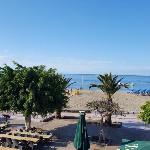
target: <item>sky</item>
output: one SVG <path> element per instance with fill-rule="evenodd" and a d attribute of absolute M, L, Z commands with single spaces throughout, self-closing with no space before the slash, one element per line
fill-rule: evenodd
<path fill-rule="evenodd" d="M 104 73 L 111 72 L 115 74 L 131 74 L 150 75 L 150 0 L 0 0 L 0 67 L 4 64 L 12 65 L 13 60 L 25 66 L 42 65 L 49 67 L 56 68 L 61 73 L 83 73 L 87 74 L 98 73 Z"/>

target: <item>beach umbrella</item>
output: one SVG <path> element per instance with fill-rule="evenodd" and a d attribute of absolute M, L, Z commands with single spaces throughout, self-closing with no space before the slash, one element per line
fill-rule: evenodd
<path fill-rule="evenodd" d="M 90 145 L 87 132 L 85 117 L 85 112 L 81 111 L 83 112 L 80 112 L 80 115 L 76 130 L 76 132 L 74 140 L 74 147 L 78 150 L 88 150 L 90 147 Z"/>
<path fill-rule="evenodd" d="M 120 149 L 121 150 L 150 150 L 150 141 L 140 141 L 132 140 L 122 139 L 122 143 Z"/>

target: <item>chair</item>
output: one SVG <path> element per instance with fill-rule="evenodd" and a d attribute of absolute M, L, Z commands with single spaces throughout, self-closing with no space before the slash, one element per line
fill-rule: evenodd
<path fill-rule="evenodd" d="M 1 137 L 3 138 L 0 139 L 0 145 L 5 146 L 6 142 L 6 138 Z"/>
<path fill-rule="evenodd" d="M 28 141 L 22 140 L 20 143 L 20 145 L 27 146 L 28 145 L 27 142 Z"/>
<path fill-rule="evenodd" d="M 41 138 L 37 135 L 34 135 L 34 138 Z"/>
<path fill-rule="evenodd" d="M 21 132 L 23 132 L 23 129 L 18 130 Z"/>
<path fill-rule="evenodd" d="M 40 141 L 43 141 L 43 137 L 42 136 L 38 136 Z"/>
<path fill-rule="evenodd" d="M 31 129 L 26 129 L 26 132 L 29 132 L 30 130 Z"/>
<path fill-rule="evenodd" d="M 0 133 L 4 133 L 4 128 L 2 127 L 0 127 Z"/>
<path fill-rule="evenodd" d="M 30 132 L 33 133 L 35 132 L 36 128 L 34 127 L 30 129 Z"/>
<path fill-rule="evenodd" d="M 43 137 L 39 137 L 39 142 L 37 144 L 37 148 L 40 149 L 44 146 L 45 142 L 44 144 Z"/>
<path fill-rule="evenodd" d="M 16 133 L 16 136 L 21 136 L 21 134 L 20 133 Z"/>
<path fill-rule="evenodd" d="M 28 134 L 24 134 L 25 137 L 29 137 Z"/>
<path fill-rule="evenodd" d="M 1 127 L 2 133 L 6 128 L 6 126 L 2 126 L 4 127 Z"/>
<path fill-rule="evenodd" d="M 26 135 L 25 134 L 21 134 L 21 137 L 26 137 Z"/>
<path fill-rule="evenodd" d="M 11 138 L 6 138 L 6 141 L 5 146 L 7 147 L 11 147 L 12 146 L 12 142 Z"/>
<path fill-rule="evenodd" d="M 28 145 L 31 149 L 32 150 L 36 150 L 37 148 L 37 144 L 34 143 L 30 141 L 29 140 Z"/>
<path fill-rule="evenodd" d="M 13 142 L 12 147 L 15 148 L 19 148 L 20 144 L 20 142 L 18 140 L 14 139 L 12 139 L 12 144 Z"/>
<path fill-rule="evenodd" d="M 20 145 L 19 148 L 19 150 L 30 150 L 30 147 L 26 146 L 24 146 Z"/>
<path fill-rule="evenodd" d="M 21 150 L 30 150 L 30 147 L 28 146 L 28 142 L 24 140 L 22 140 L 19 145 L 21 146 L 19 146 Z"/>
<path fill-rule="evenodd" d="M 28 134 L 27 133 L 27 137 L 32 137 L 32 135 Z"/>

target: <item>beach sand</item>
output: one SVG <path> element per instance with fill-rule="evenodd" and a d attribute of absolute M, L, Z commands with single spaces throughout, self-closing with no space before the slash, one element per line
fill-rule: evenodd
<path fill-rule="evenodd" d="M 140 110 L 140 106 L 143 105 L 146 101 L 150 101 L 150 96 L 143 96 L 131 94 L 124 93 L 120 92 L 117 92 L 113 97 L 113 101 L 118 103 L 121 108 L 125 111 L 132 112 L 130 111 L 138 112 Z M 86 106 L 87 103 L 90 102 L 97 100 L 101 100 L 105 96 L 103 92 L 97 91 L 81 90 L 80 93 L 80 95 L 75 95 L 70 97 L 70 100 L 68 104 L 68 108 L 66 109 L 73 110 L 88 110 L 88 108 Z"/>
<path fill-rule="evenodd" d="M 101 127 L 97 124 L 93 123 L 95 122 L 99 122 L 99 116 L 96 116 L 92 113 L 87 113 L 86 116 L 88 130 L 88 134 L 90 137 L 99 135 L 101 129 L 103 129 L 107 138 L 112 139 L 112 142 L 110 146 L 105 147 L 101 147 L 96 143 L 91 143 L 91 150 L 97 149 L 104 150 L 116 150 L 121 143 L 121 139 L 125 139 L 144 140 L 150 140 L 150 128 L 145 126 L 143 122 L 139 120 L 136 114 L 129 114 L 125 116 L 113 116 L 111 120 L 116 121 L 123 122 L 123 126 L 120 128 L 105 127 Z M 39 116 L 35 118 L 32 118 L 32 126 L 38 127 L 51 132 L 55 136 L 55 140 L 51 143 L 59 150 L 75 150 L 73 145 L 73 141 L 76 129 L 76 125 L 78 120 L 79 113 L 62 112 L 62 116 L 66 116 L 70 118 L 71 119 L 53 119 L 52 121 L 46 122 L 41 122 L 39 121 L 43 119 Z M 133 111 L 139 111 L 140 106 L 146 101 L 150 100 L 150 97 L 146 96 L 138 96 L 130 94 L 122 93 L 118 93 L 114 95 L 114 101 L 118 102 L 123 109 L 130 112 Z M 70 97 L 69 106 L 70 107 L 66 109 L 75 110 L 86 110 L 89 109 L 85 107 L 86 103 L 95 100 L 99 100 L 104 96 L 102 92 L 94 91 L 81 91 L 82 94 L 73 96 Z M 10 120 L 11 126 L 13 129 L 19 126 L 24 126 L 24 119 L 22 115 L 20 114 L 15 114 L 14 116 L 12 115 Z"/>

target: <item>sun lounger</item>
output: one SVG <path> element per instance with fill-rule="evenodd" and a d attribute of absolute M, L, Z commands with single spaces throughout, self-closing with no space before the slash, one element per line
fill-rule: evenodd
<path fill-rule="evenodd" d="M 129 91 L 126 93 L 132 94 L 134 94 L 132 93 L 136 90 L 133 89 Z"/>
<path fill-rule="evenodd" d="M 141 89 L 137 90 L 134 92 L 134 94 L 139 95 L 141 91 Z"/>
<path fill-rule="evenodd" d="M 150 96 L 150 90 L 147 90 L 146 93 L 147 96 Z"/>
<path fill-rule="evenodd" d="M 148 89 L 145 89 L 140 91 L 140 95 L 145 96 L 146 94 L 146 90 Z"/>

